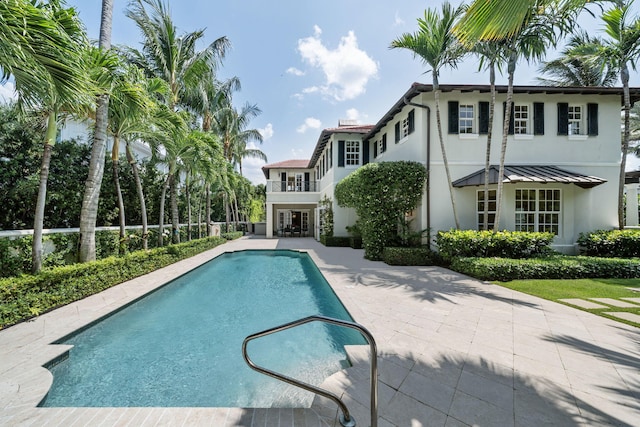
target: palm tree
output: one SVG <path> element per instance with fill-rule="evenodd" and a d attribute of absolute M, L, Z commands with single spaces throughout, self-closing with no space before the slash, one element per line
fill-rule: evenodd
<path fill-rule="evenodd" d="M 440 98 L 439 75 L 441 68 L 448 66 L 455 68 L 466 52 L 455 36 L 452 31 L 455 24 L 464 12 L 466 6 L 460 6 L 455 9 L 446 1 L 442 5 L 440 14 L 436 9 L 426 9 L 424 19 L 418 18 L 419 31 L 412 34 L 406 33 L 390 43 L 390 48 L 399 48 L 411 50 L 415 56 L 419 56 L 425 64 L 431 67 L 436 110 L 436 118 L 438 134 L 449 190 L 454 219 L 456 228 L 459 228 L 459 224 L 451 176 L 442 131 L 440 108 Z"/>
<path fill-rule="evenodd" d="M 571 37 L 562 52 L 560 58 L 544 63 L 539 71 L 552 78 L 544 78 L 538 77 L 537 80 L 540 84 L 548 86 L 588 86 L 609 87 L 614 86 L 618 78 L 616 69 L 604 59 L 596 54 L 602 49 L 603 43 L 601 39 L 591 36 L 583 30 Z"/>
<path fill-rule="evenodd" d="M 640 18 L 631 15 L 631 7 L 634 0 L 628 1 L 619 0 L 614 2 L 614 7 L 604 12 L 602 16 L 608 38 L 603 41 L 603 45 L 599 50 L 597 57 L 607 61 L 620 72 L 620 78 L 623 88 L 623 96 L 624 128 L 621 149 L 622 153 L 618 193 L 618 213 L 619 229 L 624 228 L 624 191 L 626 160 L 629 149 L 630 131 L 630 113 L 631 107 L 629 85 L 629 66 L 635 69 L 635 63 L 640 53 Z"/>
<path fill-rule="evenodd" d="M 134 0 L 125 14 L 133 20 L 142 32 L 144 37 L 142 52 L 130 48 L 127 52 L 130 61 L 144 70 L 148 76 L 160 78 L 167 82 L 171 94 L 167 104 L 169 111 L 176 112 L 179 106 L 183 104 L 189 94 L 207 80 L 215 81 L 215 73 L 229 46 L 228 40 L 224 37 L 219 38 L 202 50 L 197 51 L 197 45 L 204 36 L 204 30 L 199 30 L 179 36 L 171 18 L 167 4 L 161 0 Z M 170 172 L 168 176 L 168 183 L 170 187 L 170 194 L 172 218 L 173 241 L 179 241 L 179 221 L 177 201 L 177 180 L 175 176 L 175 168 L 170 165 Z M 180 145 L 180 142 L 172 141 L 174 147 Z M 179 132 L 175 136 L 186 135 L 185 133 Z M 166 147 L 167 152 L 172 151 Z"/>
<path fill-rule="evenodd" d="M 515 7 L 518 11 L 517 15 L 521 20 L 510 29 L 499 33 L 486 30 L 483 26 L 489 25 L 487 20 L 492 6 L 487 6 L 485 0 L 475 0 L 469 8 L 454 30 L 461 39 L 472 45 L 471 35 L 480 35 L 476 41 L 494 40 L 503 43 L 507 60 L 508 84 L 505 108 L 497 189 L 496 193 L 497 203 L 494 229 L 498 229 L 502 210 L 504 167 L 513 99 L 513 81 L 517 63 L 522 57 L 528 61 L 536 61 L 541 59 L 549 46 L 555 46 L 560 37 L 571 30 L 577 14 L 581 10 L 582 4 L 577 7 L 575 0 L 529 0 Z M 500 22 L 510 21 L 512 25 L 514 17 L 510 17 Z"/>
<path fill-rule="evenodd" d="M 41 25 L 48 25 L 53 35 L 59 40 L 64 40 L 67 45 L 64 50 L 65 55 L 58 58 L 50 58 L 29 53 L 22 55 L 8 66 L 2 65 L 4 70 L 10 70 L 14 75 L 19 104 L 23 108 L 37 109 L 48 118 L 44 143 L 37 200 L 35 209 L 32 254 L 32 272 L 37 273 L 42 269 L 42 238 L 47 186 L 52 149 L 56 141 L 58 116 L 61 111 L 79 111 L 85 108 L 90 95 L 90 86 L 87 71 L 87 58 L 88 46 L 86 36 L 74 10 L 63 8 L 59 1 L 52 1 L 47 4 L 39 6 Z M 65 69 L 73 67 L 72 82 L 76 85 L 74 90 L 58 85 L 46 67 L 40 61 L 48 64 L 50 60 L 55 60 Z M 32 43 L 37 43 L 44 34 L 38 33 Z M 23 71 L 20 66 L 31 66 L 34 67 Z M 51 53 L 62 52 L 54 49 Z"/>
<path fill-rule="evenodd" d="M 484 231 L 489 229 L 489 189 L 491 153 L 496 95 L 495 79 L 496 75 L 496 68 L 501 69 L 501 63 L 505 60 L 504 53 L 504 49 L 502 43 L 491 41 L 478 42 L 471 51 L 480 58 L 479 70 L 485 67 L 489 69 L 491 99 L 489 105 L 489 111 L 486 148 L 484 178 L 484 200 L 483 227 Z M 495 230 L 495 221 L 493 227 Z"/>
<path fill-rule="evenodd" d="M 59 1 L 53 0 L 46 3 L 36 3 L 26 0 L 5 0 L 0 3 L 0 41 L 0 82 L 4 82 L 13 74 L 22 101 L 29 105 L 39 104 L 39 92 L 31 89 L 42 87 L 43 74 L 48 79 L 47 85 L 51 85 L 60 98 L 74 99 L 80 91 L 86 90 L 87 83 L 83 75 L 84 69 L 76 67 L 78 54 L 74 40 L 78 24 L 77 17 L 68 9 L 64 9 Z"/>
<path fill-rule="evenodd" d="M 108 113 L 109 93 L 105 91 L 97 95 L 95 119 L 95 128 L 93 137 L 92 150 L 88 176 L 85 185 L 85 189 L 81 211 L 80 228 L 79 257 L 80 262 L 96 260 L 95 235 L 95 230 L 101 184 L 104 170 L 104 161 L 106 145 L 106 136 Z M 104 52 L 110 51 L 111 46 L 112 21 L 113 13 L 113 0 L 102 0 L 102 5 L 99 41 L 99 49 Z"/>

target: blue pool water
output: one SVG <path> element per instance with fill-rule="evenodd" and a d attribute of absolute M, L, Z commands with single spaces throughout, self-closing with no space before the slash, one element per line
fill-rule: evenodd
<path fill-rule="evenodd" d="M 41 406 L 54 407 L 305 407 L 311 404 L 311 394 L 257 373 L 246 366 L 241 351 L 243 339 L 250 334 L 304 317 L 317 314 L 348 320 L 352 319 L 308 255 L 291 251 L 244 251 L 222 255 L 62 342 L 73 345 L 68 358 L 50 368 L 54 377 L 53 385 Z M 347 344 L 364 344 L 365 340 L 355 331 L 315 322 L 253 341 L 248 346 L 248 354 L 258 364 L 313 384 L 317 384 L 347 365 L 343 346 Z"/>

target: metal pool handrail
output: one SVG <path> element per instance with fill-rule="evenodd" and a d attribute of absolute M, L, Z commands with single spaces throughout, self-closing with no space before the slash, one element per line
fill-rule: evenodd
<path fill-rule="evenodd" d="M 244 339 L 242 347 L 243 357 L 247 364 L 253 369 L 259 372 L 327 398 L 335 402 L 340 408 L 342 412 L 340 419 L 341 426 L 350 427 L 355 426 L 355 418 L 349 414 L 348 408 L 346 406 L 337 395 L 325 390 L 304 382 L 256 365 L 249 357 L 247 353 L 247 345 L 250 341 L 258 338 L 308 323 L 316 321 L 332 324 L 357 330 L 362 334 L 369 343 L 371 355 L 370 360 L 371 369 L 370 376 L 371 402 L 371 427 L 377 427 L 377 401 L 378 397 L 377 386 L 377 347 L 374 339 L 371 333 L 363 326 L 356 323 L 328 317 L 316 315 L 304 318 L 288 323 L 260 332 L 250 335 Z"/>

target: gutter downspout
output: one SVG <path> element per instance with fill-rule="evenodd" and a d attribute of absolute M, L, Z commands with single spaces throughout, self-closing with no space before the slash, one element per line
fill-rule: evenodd
<path fill-rule="evenodd" d="M 430 162 L 431 140 L 431 122 L 430 120 L 431 110 L 429 106 L 412 102 L 405 96 L 403 99 L 405 105 L 409 105 L 421 108 L 426 109 L 427 113 L 427 125 L 426 148 L 426 175 L 427 179 L 426 188 L 426 224 L 429 236 L 428 241 L 429 248 L 431 249 L 431 242 L 432 234 L 431 225 L 430 180 L 430 172 L 431 166 Z"/>

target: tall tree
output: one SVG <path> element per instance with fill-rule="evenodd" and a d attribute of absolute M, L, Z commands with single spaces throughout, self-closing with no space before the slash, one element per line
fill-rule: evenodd
<path fill-rule="evenodd" d="M 610 87 L 615 85 L 619 74 L 613 64 L 608 63 L 607 59 L 599 56 L 598 53 L 602 50 L 603 44 L 602 40 L 583 31 L 571 36 L 559 58 L 544 63 L 539 71 L 548 77 L 538 77 L 537 80 L 540 84 L 550 86 L 573 86 L 580 87 L 587 86 Z"/>
<path fill-rule="evenodd" d="M 441 5 L 441 10 L 431 9 L 425 10 L 424 18 L 418 18 L 419 30 L 413 34 L 405 33 L 391 43 L 390 48 L 400 48 L 410 50 L 414 56 L 420 57 L 423 63 L 431 67 L 434 94 L 436 110 L 436 120 L 439 139 L 450 197 L 454 220 L 456 229 L 460 227 L 457 211 L 454 192 L 442 130 L 440 107 L 440 95 L 439 78 L 440 70 L 444 67 L 455 67 L 467 52 L 457 39 L 452 30 L 457 21 L 464 12 L 466 6 L 453 7 L 447 2 Z"/>
<path fill-rule="evenodd" d="M 104 162 L 106 147 L 106 136 L 108 115 L 109 93 L 103 92 L 98 94 L 96 102 L 95 125 L 92 146 L 92 153 L 88 176 L 86 182 L 81 212 L 79 254 L 80 262 L 96 260 L 95 229 L 100 191 L 104 169 Z M 111 49 L 111 41 L 113 10 L 113 0 L 102 0 L 101 20 L 99 38 L 99 49 L 105 53 Z"/>
<path fill-rule="evenodd" d="M 517 23 L 514 16 L 497 20 L 503 23 L 508 20 L 511 27 L 500 32 L 487 32 L 487 24 L 492 18 L 491 13 L 502 14 L 505 12 L 494 10 L 484 0 L 475 0 L 469 8 L 454 30 L 459 37 L 469 45 L 482 41 L 491 40 L 502 42 L 507 60 L 508 86 L 505 107 L 496 197 L 497 202 L 494 229 L 499 229 L 503 200 L 503 182 L 504 168 L 513 100 L 513 80 L 518 61 L 523 58 L 529 61 L 537 61 L 543 58 L 548 47 L 555 46 L 560 37 L 570 31 L 579 13 L 582 9 L 583 3 L 576 5 L 576 0 L 528 0 L 517 6 Z M 475 35 L 477 39 L 471 39 Z"/>
<path fill-rule="evenodd" d="M 613 66 L 619 70 L 620 78 L 623 88 L 623 103 L 624 123 L 621 149 L 622 153 L 619 179 L 618 196 L 618 213 L 619 229 L 624 228 L 624 193 L 626 161 L 629 149 L 630 131 L 630 114 L 631 106 L 629 84 L 629 67 L 635 68 L 637 59 L 640 54 L 640 18 L 632 15 L 631 9 L 633 1 L 616 0 L 612 8 L 603 13 L 602 18 L 605 24 L 604 28 L 608 38 L 604 39 L 602 48 L 598 51 L 598 57 L 608 60 Z"/>
<path fill-rule="evenodd" d="M 22 57 L 22 65 L 33 66 L 28 70 L 21 70 L 19 66 L 8 67 L 14 75 L 19 104 L 23 108 L 38 109 L 46 118 L 46 131 L 44 140 L 37 198 L 34 217 L 34 228 L 32 252 L 32 272 L 37 273 L 42 269 L 42 238 L 47 188 L 52 150 L 56 142 L 58 115 L 61 111 L 78 111 L 87 105 L 86 100 L 90 92 L 90 87 L 87 72 L 87 60 L 86 56 L 88 45 L 85 33 L 77 16 L 75 10 L 63 7 L 61 2 L 55 0 L 45 4 L 39 5 L 40 19 L 54 31 L 60 40 L 68 43 L 64 51 L 65 56 L 52 59 L 61 64 L 66 64 L 64 68 L 74 67 L 75 71 L 71 76 L 75 85 L 75 91 L 69 89 L 56 83 L 49 70 L 43 63 L 49 63 L 51 58 L 29 54 Z M 32 43 L 38 43 L 37 37 Z"/>
<path fill-rule="evenodd" d="M 183 35 L 179 35 L 171 17 L 168 6 L 163 0 L 134 0 L 125 14 L 134 21 L 143 34 L 142 51 L 128 49 L 128 56 L 130 61 L 142 68 L 150 76 L 161 78 L 168 83 L 170 94 L 167 105 L 169 111 L 176 112 L 184 104 L 188 94 L 208 80 L 215 81 L 215 73 L 229 47 L 229 42 L 226 37 L 220 37 L 202 50 L 197 50 L 197 45 L 204 36 L 204 30 L 199 30 Z M 168 176 L 172 217 L 173 241 L 179 241 L 179 219 L 177 201 L 177 179 L 172 171 Z M 187 135 L 179 132 L 176 136 Z M 173 141 L 174 146 L 181 142 Z"/>

